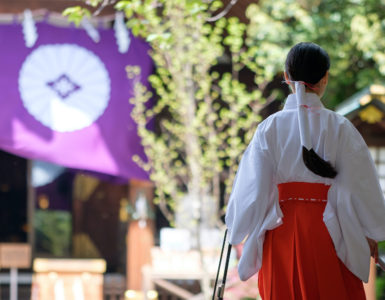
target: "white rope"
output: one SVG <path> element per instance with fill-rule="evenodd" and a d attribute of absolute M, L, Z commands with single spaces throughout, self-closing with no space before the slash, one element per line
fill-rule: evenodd
<path fill-rule="evenodd" d="M 98 43 L 100 40 L 100 35 L 98 31 L 92 24 L 89 20 L 89 19 L 85 17 L 81 22 L 82 27 L 84 28 L 90 38 L 96 43 Z"/>
<path fill-rule="evenodd" d="M 129 32 L 125 24 L 124 20 L 124 16 L 123 12 L 117 12 L 115 15 L 115 22 L 114 24 L 115 36 L 118 47 L 119 52 L 121 53 L 125 53 L 128 51 L 130 44 L 130 37 Z"/>
<path fill-rule="evenodd" d="M 36 26 L 31 12 L 28 8 L 24 12 L 23 29 L 23 33 L 26 47 L 30 47 L 29 48 L 34 46 L 37 40 L 38 36 Z"/>

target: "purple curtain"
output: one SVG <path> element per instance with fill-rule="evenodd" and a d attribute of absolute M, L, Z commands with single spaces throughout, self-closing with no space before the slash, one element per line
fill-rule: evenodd
<path fill-rule="evenodd" d="M 133 82 L 127 78 L 125 68 L 128 64 L 141 66 L 141 81 L 148 86 L 147 78 L 154 67 L 148 53 L 149 47 L 144 41 L 132 37 L 128 53 L 119 54 L 113 29 L 98 29 L 100 36 L 100 42 L 94 43 L 83 29 L 72 27 L 56 27 L 43 22 L 37 24 L 38 40 L 31 49 L 25 46 L 21 24 L 0 25 L 0 148 L 6 151 L 26 158 L 43 160 L 67 167 L 92 171 L 125 178 L 147 179 L 148 175 L 132 161 L 132 156 L 136 154 L 144 158 L 143 150 L 136 132 L 136 125 L 130 116 L 132 106 L 128 100 L 133 94 Z"/>

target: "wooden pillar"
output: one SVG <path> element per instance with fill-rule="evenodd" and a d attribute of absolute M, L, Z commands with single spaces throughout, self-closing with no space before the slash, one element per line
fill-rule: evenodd
<path fill-rule="evenodd" d="M 151 264 L 151 249 L 154 244 L 154 221 L 147 218 L 145 226 L 138 220 L 131 219 L 128 225 L 127 236 L 126 240 L 127 244 L 127 288 L 134 290 L 142 290 L 142 267 L 147 264 Z M 153 187 L 152 183 L 147 181 L 131 180 L 129 184 L 129 201 L 132 207 L 135 209 L 135 203 L 140 195 L 141 193 L 147 200 L 148 208 L 153 208 Z"/>
<path fill-rule="evenodd" d="M 371 258 L 370 268 L 369 281 L 369 282 L 364 284 L 364 287 L 366 296 L 366 300 L 376 300 L 376 285 L 375 287 L 376 279 L 376 265 L 373 259 Z"/>
<path fill-rule="evenodd" d="M 34 222 L 35 206 L 35 190 L 32 184 L 32 160 L 28 160 L 27 163 L 27 225 L 28 235 L 27 239 L 28 243 L 31 247 L 31 257 L 34 257 L 35 251 L 35 226 Z"/>

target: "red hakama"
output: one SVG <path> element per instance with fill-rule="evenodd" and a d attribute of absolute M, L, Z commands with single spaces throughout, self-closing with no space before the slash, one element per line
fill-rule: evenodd
<path fill-rule="evenodd" d="M 327 195 L 330 186 L 318 183 L 290 182 L 278 185 L 280 206 L 283 214 L 283 224 L 275 229 L 266 232 L 263 248 L 262 266 L 259 272 L 258 286 L 263 300 L 365 300 L 365 295 L 362 281 L 347 269 L 337 256 L 331 237 L 323 221 L 323 214 L 327 201 Z"/>

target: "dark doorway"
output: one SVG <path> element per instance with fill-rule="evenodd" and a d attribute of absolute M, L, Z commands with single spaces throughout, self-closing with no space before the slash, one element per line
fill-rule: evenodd
<path fill-rule="evenodd" d="M 27 233 L 28 229 L 27 218 L 27 160 L 0 150 L 0 242 L 27 242 Z"/>

